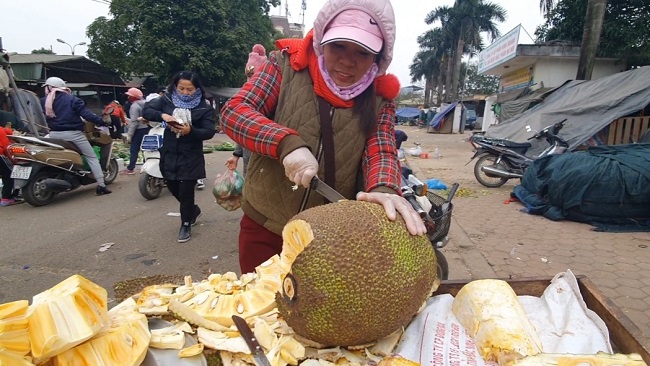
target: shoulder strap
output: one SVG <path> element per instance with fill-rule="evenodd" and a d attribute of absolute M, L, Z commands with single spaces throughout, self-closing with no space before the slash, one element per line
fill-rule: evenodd
<path fill-rule="evenodd" d="M 319 112 L 321 128 L 321 132 L 323 147 L 325 172 L 324 179 L 325 183 L 335 189 L 335 173 L 336 169 L 335 164 L 335 158 L 334 141 L 332 120 L 331 109 L 331 105 L 323 98 L 319 96 L 318 98 L 319 104 Z"/>

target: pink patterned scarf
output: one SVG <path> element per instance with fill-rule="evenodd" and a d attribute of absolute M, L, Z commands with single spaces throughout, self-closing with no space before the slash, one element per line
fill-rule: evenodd
<path fill-rule="evenodd" d="M 47 85 L 46 89 L 47 95 L 45 105 L 45 113 L 47 117 L 52 118 L 57 117 L 53 109 L 53 105 L 57 92 L 61 92 L 71 94 L 71 90 L 68 88 L 55 88 Z"/>

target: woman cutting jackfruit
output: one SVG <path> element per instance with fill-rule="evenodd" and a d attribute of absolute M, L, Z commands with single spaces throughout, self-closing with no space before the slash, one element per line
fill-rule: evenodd
<path fill-rule="evenodd" d="M 308 188 L 313 177 L 317 176 L 348 198 L 382 204 L 389 219 L 396 220 L 398 214 L 403 216 L 410 234 L 423 235 L 427 230 L 418 215 L 400 194 L 400 170 L 396 152 L 394 136 L 395 97 L 399 94 L 400 86 L 396 77 L 385 73 L 391 62 L 395 37 L 395 19 L 391 3 L 387 0 L 328 0 L 320 10 L 313 28 L 304 39 L 284 39 L 276 42 L 278 49 L 233 98 L 226 103 L 221 113 L 222 128 L 232 139 L 252 152 L 244 187 L 243 217 L 240 225 L 239 256 L 242 273 L 252 272 L 255 267 L 282 250 L 281 232 L 285 224 L 302 209 L 328 203 L 323 197 Z"/>

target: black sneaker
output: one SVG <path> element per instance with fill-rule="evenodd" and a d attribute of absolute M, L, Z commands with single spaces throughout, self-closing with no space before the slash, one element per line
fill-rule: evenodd
<path fill-rule="evenodd" d="M 96 191 L 96 195 L 103 195 L 110 194 L 113 192 L 110 190 L 105 186 L 97 186 Z"/>
<path fill-rule="evenodd" d="M 194 218 L 190 221 L 191 226 L 195 226 L 197 223 L 198 218 L 202 215 L 202 212 L 199 206 L 197 205 L 195 205 L 195 214 Z"/>
<path fill-rule="evenodd" d="M 191 226 L 189 222 L 184 222 L 181 226 L 179 232 L 178 242 L 181 243 L 187 242 L 191 237 Z"/>

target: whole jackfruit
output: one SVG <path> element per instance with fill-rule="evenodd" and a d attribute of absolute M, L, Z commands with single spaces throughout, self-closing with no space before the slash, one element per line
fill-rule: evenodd
<path fill-rule="evenodd" d="M 278 310 L 288 324 L 299 335 L 322 344 L 343 346 L 362 345 L 378 340 L 394 332 L 408 323 L 437 285 L 436 256 L 432 246 L 426 237 L 410 235 L 401 216 L 395 221 L 389 221 L 382 205 L 359 201 L 342 201 L 309 209 L 293 217 L 282 231 L 283 247 L 281 255 L 281 265 L 284 272 L 283 287 L 277 298 Z"/>

